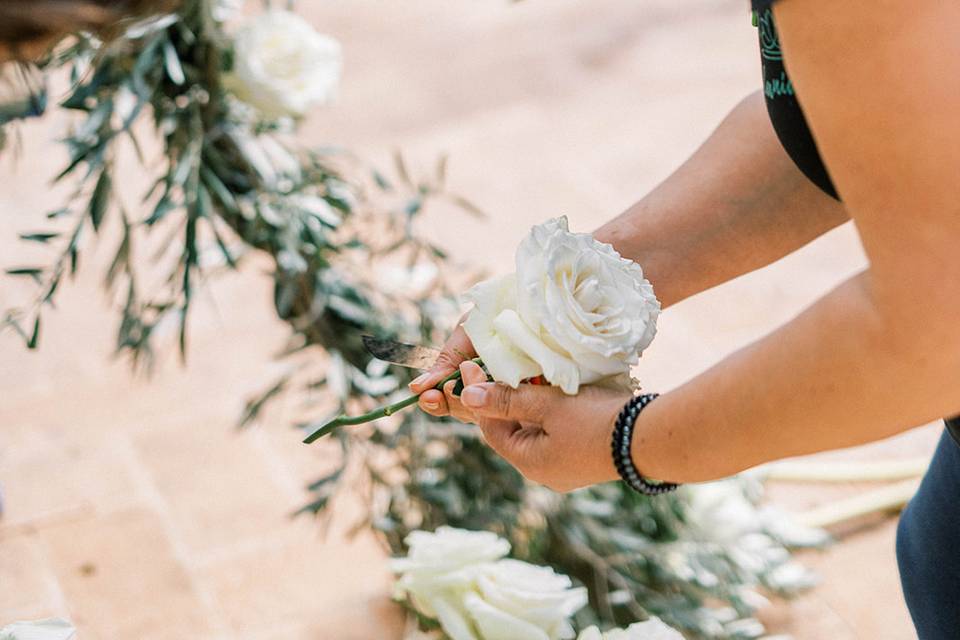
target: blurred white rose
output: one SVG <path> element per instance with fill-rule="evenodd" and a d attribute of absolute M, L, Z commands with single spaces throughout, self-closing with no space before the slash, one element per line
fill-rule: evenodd
<path fill-rule="evenodd" d="M 455 640 L 476 640 L 466 619 L 462 601 L 465 593 L 474 587 L 477 568 L 480 564 L 502 558 L 509 552 L 510 544 L 492 532 L 462 530 L 450 527 L 440 527 L 435 532 L 415 531 L 409 534 L 405 540 L 409 548 L 408 557 L 391 560 L 391 570 L 401 575 L 395 586 L 395 598 L 408 598 L 417 610 L 427 616 L 438 619 L 449 636 Z"/>
<path fill-rule="evenodd" d="M 15 622 L 0 629 L 0 640 L 72 640 L 75 636 L 75 627 L 69 622 L 59 618 L 42 619 L 44 620 Z"/>
<path fill-rule="evenodd" d="M 588 602 L 586 588 L 573 588 L 569 577 L 558 574 L 552 569 L 510 559 L 505 559 L 480 567 L 477 577 L 477 591 L 466 594 L 463 604 L 484 640 L 554 640 L 574 638 L 575 633 L 568 619 Z"/>
<path fill-rule="evenodd" d="M 439 270 L 433 262 L 420 262 L 412 266 L 403 266 L 395 264 L 380 263 L 375 268 L 376 277 L 383 291 L 406 298 L 417 299 L 425 295 L 436 284 L 439 274 Z"/>
<path fill-rule="evenodd" d="M 620 256 L 610 245 L 598 242 L 591 235 L 569 232 L 566 218 L 558 218 L 534 227 L 518 249 L 516 256 L 516 274 L 481 283 L 469 291 L 465 297 L 476 306 L 464 324 L 464 328 L 494 379 L 515 387 L 521 380 L 540 374 L 568 394 L 575 394 L 581 385 L 628 379 L 630 369 L 654 337 L 660 304 L 639 265 Z"/>
<path fill-rule="evenodd" d="M 653 617 L 646 621 L 635 623 L 624 629 L 616 629 L 601 633 L 597 627 L 590 627 L 581 632 L 576 640 L 684 640 L 682 635 L 676 630 L 663 623 L 659 618 Z"/>
<path fill-rule="evenodd" d="M 497 560 L 506 556 L 510 549 L 510 543 L 491 532 L 483 531 L 472 531 L 443 526 L 434 532 L 418 531 L 411 532 L 405 540 L 409 549 L 407 557 L 394 559 L 391 565 L 394 571 L 407 574 L 444 573 L 466 566 Z"/>
<path fill-rule="evenodd" d="M 250 20 L 237 33 L 234 39 L 234 68 L 227 80 L 227 85 L 241 99 L 257 108 L 267 117 L 302 116 L 313 106 L 328 103 L 335 97 L 341 74 L 342 54 L 339 42 L 316 31 L 308 22 L 290 11 L 270 10 Z"/>
<path fill-rule="evenodd" d="M 573 587 L 570 579 L 550 569 L 503 558 L 509 550 L 509 543 L 494 534 L 441 527 L 435 533 L 413 532 L 405 539 L 410 549 L 408 557 L 392 560 L 392 569 L 401 575 L 396 584 L 396 598 L 406 598 L 421 614 L 438 620 L 446 635 L 454 640 L 561 640 L 575 637 L 568 619 L 587 602 L 586 589 Z"/>

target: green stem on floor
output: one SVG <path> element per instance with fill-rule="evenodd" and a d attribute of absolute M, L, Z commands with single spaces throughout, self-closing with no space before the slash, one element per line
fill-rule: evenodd
<path fill-rule="evenodd" d="M 419 398 L 419 394 L 415 394 L 395 403 L 381 407 L 359 416 L 350 416 L 343 414 L 332 420 L 313 432 L 304 439 L 304 443 L 309 444 L 343 426 L 348 426 L 362 424 L 392 415 L 416 403 Z M 448 381 L 460 379 L 461 375 L 460 370 L 458 369 L 441 380 L 433 389 L 441 390 Z M 481 366 L 483 364 L 480 358 L 473 358 L 473 362 Z"/>

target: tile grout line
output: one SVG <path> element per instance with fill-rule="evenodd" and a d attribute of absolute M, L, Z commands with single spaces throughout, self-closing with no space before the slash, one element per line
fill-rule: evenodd
<path fill-rule="evenodd" d="M 237 637 L 231 627 L 215 594 L 207 588 L 202 579 L 194 569 L 194 558 L 187 545 L 183 542 L 181 533 L 174 522 L 171 510 L 146 471 L 134 446 L 126 434 L 122 433 L 116 437 L 116 445 L 123 461 L 148 506 L 158 515 L 165 536 L 169 542 L 172 553 L 183 568 L 195 593 L 203 608 L 207 620 L 213 625 L 217 639 L 232 640 Z"/>

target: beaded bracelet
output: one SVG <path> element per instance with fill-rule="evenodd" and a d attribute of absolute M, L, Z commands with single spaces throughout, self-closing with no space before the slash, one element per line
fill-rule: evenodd
<path fill-rule="evenodd" d="M 643 394 L 630 399 L 623 408 L 618 416 L 612 438 L 612 453 L 615 466 L 622 480 L 633 490 L 646 495 L 660 495 L 675 490 L 680 485 L 673 483 L 652 481 L 642 476 L 637 469 L 632 459 L 631 452 L 631 445 L 635 421 L 637 417 L 648 404 L 657 398 L 659 394 Z"/>

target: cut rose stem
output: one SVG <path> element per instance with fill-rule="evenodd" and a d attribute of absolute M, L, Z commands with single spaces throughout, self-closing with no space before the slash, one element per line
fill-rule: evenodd
<path fill-rule="evenodd" d="M 313 432 L 302 441 L 309 444 L 341 427 L 362 424 L 390 416 L 416 403 L 421 395 L 415 394 L 395 403 L 384 406 L 364 414 L 356 416 L 348 416 L 343 414 L 332 420 Z M 441 390 L 446 383 L 452 380 L 457 380 L 462 377 L 459 368 L 441 380 L 433 389 Z M 482 359 L 474 358 L 471 361 L 483 367 Z"/>

